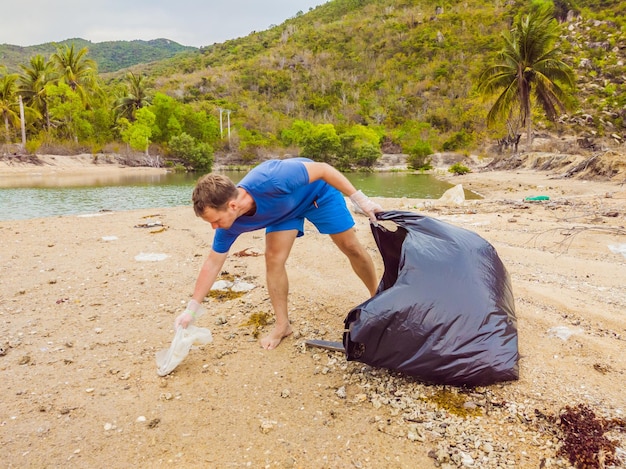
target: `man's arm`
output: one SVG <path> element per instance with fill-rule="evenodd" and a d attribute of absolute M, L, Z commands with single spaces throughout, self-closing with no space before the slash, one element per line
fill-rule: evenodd
<path fill-rule="evenodd" d="M 221 271 L 227 257 L 229 253 L 218 253 L 212 250 L 211 250 L 199 272 L 196 282 L 192 298 L 199 303 L 201 303 L 209 292 L 213 284 Z"/>
<path fill-rule="evenodd" d="M 354 205 L 370 218 L 371 222 L 376 225 L 377 221 L 375 213 L 382 211 L 382 207 L 378 204 L 372 201 L 359 190 L 359 192 L 348 179 L 340 172 L 329 164 L 320 162 L 305 162 L 304 164 L 309 176 L 309 182 L 313 182 L 318 180 L 322 180 L 350 198 Z"/>
<path fill-rule="evenodd" d="M 185 329 L 195 318 L 197 313 L 202 310 L 201 304 L 208 293 L 220 272 L 229 253 L 218 253 L 211 250 L 204 263 L 198 275 L 193 293 L 192 298 L 184 312 L 179 315 L 175 321 L 175 327 L 181 326 Z"/>
<path fill-rule="evenodd" d="M 318 180 L 322 180 L 349 197 L 358 191 L 349 180 L 340 172 L 329 164 L 320 162 L 305 162 L 303 163 L 306 168 L 309 175 L 309 182 L 313 182 Z"/>

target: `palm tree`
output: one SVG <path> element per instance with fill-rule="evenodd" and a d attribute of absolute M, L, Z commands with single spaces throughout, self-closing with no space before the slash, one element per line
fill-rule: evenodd
<path fill-rule="evenodd" d="M 16 92 L 17 88 L 16 83 L 18 76 L 17 74 L 8 74 L 0 76 L 0 115 L 4 121 L 5 131 L 5 139 L 7 144 L 11 143 L 11 138 L 10 126 L 17 127 L 20 121 L 18 96 Z"/>
<path fill-rule="evenodd" d="M 37 55 L 30 58 L 30 66 L 24 65 L 20 65 L 22 72 L 19 78 L 19 91 L 25 100 L 26 104 L 37 110 L 44 116 L 45 120 L 46 129 L 50 130 L 50 119 L 48 109 L 48 99 L 46 89 L 46 85 L 55 80 L 54 65 L 51 61 L 46 61 L 42 55 Z"/>
<path fill-rule="evenodd" d="M 76 52 L 74 49 L 74 43 L 70 46 L 66 45 L 63 48 L 59 47 L 56 53 L 52 54 L 51 59 L 56 66 L 63 80 L 68 84 L 73 91 L 77 92 L 85 105 L 89 105 L 89 98 L 90 94 L 99 92 L 99 88 L 97 84 L 97 66 L 96 62 L 86 57 L 88 50 L 86 47 Z"/>
<path fill-rule="evenodd" d="M 150 99 L 148 95 L 148 88 L 146 84 L 145 77 L 141 75 L 137 76 L 132 72 L 130 72 L 126 75 L 128 94 L 117 99 L 115 109 L 119 116 L 125 117 L 132 123 L 135 119 L 135 112 L 139 109 L 150 104 Z"/>
<path fill-rule="evenodd" d="M 478 89 L 487 95 L 503 89 L 488 114 L 487 121 L 489 125 L 505 119 L 509 127 L 526 126 L 528 144 L 532 143 L 532 108 L 531 97 L 533 93 L 537 102 L 542 106 L 547 118 L 552 121 L 556 119 L 558 111 L 564 112 L 570 97 L 565 90 L 574 87 L 574 73 L 568 65 L 559 59 L 560 51 L 553 47 L 559 36 L 559 25 L 552 15 L 552 7 L 545 3 L 524 16 L 518 16 L 514 27 L 510 32 L 503 34 L 505 45 L 499 56 L 499 62 L 487 68 L 480 76 Z"/>

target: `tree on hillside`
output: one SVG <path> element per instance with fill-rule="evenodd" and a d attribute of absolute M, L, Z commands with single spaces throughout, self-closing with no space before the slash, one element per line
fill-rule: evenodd
<path fill-rule="evenodd" d="M 19 93 L 23 96 L 25 103 L 37 111 L 44 117 L 46 129 L 50 131 L 50 119 L 48 105 L 48 98 L 46 88 L 47 84 L 53 82 L 56 77 L 54 70 L 54 65 L 51 61 L 47 61 L 41 54 L 32 56 L 28 65 L 19 64 L 22 71 L 19 77 Z"/>
<path fill-rule="evenodd" d="M 156 119 L 154 113 L 147 108 L 140 108 L 136 114 L 136 119 L 132 124 L 124 118 L 120 118 L 120 125 L 123 127 L 121 133 L 123 141 L 129 144 L 132 149 L 145 152 L 145 156 L 149 156 L 149 147 L 151 142 L 152 132 Z"/>
<path fill-rule="evenodd" d="M 57 139 L 78 142 L 85 136 L 92 133 L 89 122 L 84 117 L 85 108 L 80 95 L 64 82 L 61 81 L 56 84 L 48 84 L 46 88 L 50 117 L 52 124 L 52 133 Z"/>
<path fill-rule="evenodd" d="M 70 46 L 66 45 L 58 48 L 56 53 L 52 54 L 51 59 L 56 66 L 64 82 L 69 85 L 72 90 L 78 94 L 85 105 L 89 105 L 91 95 L 99 93 L 99 87 L 97 83 L 97 65 L 95 61 L 86 57 L 89 50 L 85 47 L 76 52 L 73 44 Z"/>
<path fill-rule="evenodd" d="M 484 70 L 480 76 L 478 90 L 488 95 L 503 89 L 488 114 L 487 121 L 489 125 L 506 119 L 510 132 L 517 133 L 518 127 L 526 126 L 528 144 L 532 143 L 532 95 L 543 108 L 547 118 L 554 122 L 558 111 L 564 112 L 570 97 L 567 92 L 567 88 L 574 88 L 574 73 L 568 65 L 559 59 L 560 50 L 553 47 L 559 36 L 559 25 L 552 15 L 552 6 L 545 4 L 533 9 L 529 14 L 517 17 L 513 28 L 510 32 L 503 34 L 504 48 L 499 54 L 497 63 Z"/>
<path fill-rule="evenodd" d="M 115 105 L 115 110 L 118 116 L 127 118 L 132 123 L 135 119 L 135 112 L 139 109 L 150 104 L 150 99 L 148 93 L 149 89 L 146 83 L 145 76 L 141 75 L 136 75 L 132 72 L 129 72 L 126 76 L 127 94 L 117 99 Z"/>
<path fill-rule="evenodd" d="M 18 74 L 7 74 L 0 77 L 0 115 L 4 123 L 5 136 L 5 140 L 7 144 L 11 143 L 11 127 L 16 127 L 19 123 L 19 108 L 16 82 L 18 78 Z"/>

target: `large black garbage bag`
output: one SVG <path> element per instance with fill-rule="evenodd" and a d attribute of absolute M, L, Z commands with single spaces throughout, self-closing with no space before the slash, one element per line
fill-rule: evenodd
<path fill-rule="evenodd" d="M 398 229 L 393 231 L 381 225 L 371 227 L 384 263 L 384 273 L 375 296 L 350 311 L 345 320 L 344 345 L 347 359 L 402 372 L 426 382 L 462 386 L 477 386 L 518 379 L 518 339 L 513 295 L 508 273 L 492 245 L 475 233 L 432 218 L 409 212 L 391 211 L 377 214 L 378 219 L 394 221 Z"/>

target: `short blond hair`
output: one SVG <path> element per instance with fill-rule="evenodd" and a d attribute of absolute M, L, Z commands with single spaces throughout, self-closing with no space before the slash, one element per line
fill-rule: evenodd
<path fill-rule="evenodd" d="M 201 177 L 197 182 L 192 195 L 193 206 L 196 216 L 201 216 L 206 208 L 210 208 L 218 210 L 222 210 L 230 200 L 236 199 L 238 191 L 234 183 L 228 177 L 218 174 L 210 173 Z"/>

